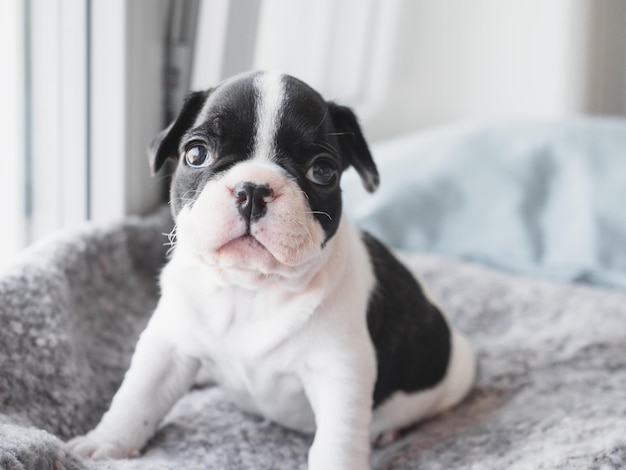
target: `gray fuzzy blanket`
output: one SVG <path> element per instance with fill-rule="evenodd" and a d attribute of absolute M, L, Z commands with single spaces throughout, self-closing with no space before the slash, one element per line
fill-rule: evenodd
<path fill-rule="evenodd" d="M 65 234 L 30 249 L 21 262 L 0 278 L 0 469 L 218 469 L 304 469 L 311 437 L 293 433 L 236 409 L 217 388 L 194 389 L 179 402 L 138 459 L 98 462 L 78 459 L 64 447 L 64 441 L 95 426 L 125 373 L 137 338 L 159 298 L 155 280 L 164 259 L 168 218 L 162 215 L 150 218 L 131 218 L 119 224 Z M 410 469 L 617 469 L 626 467 L 626 294 L 576 285 L 556 284 L 507 275 L 474 266 L 410 253 L 404 257 L 447 310 L 453 323 L 471 339 L 479 354 L 479 379 L 470 397 L 458 408 L 411 430 L 398 442 L 376 449 L 372 456 L 373 468 Z"/>

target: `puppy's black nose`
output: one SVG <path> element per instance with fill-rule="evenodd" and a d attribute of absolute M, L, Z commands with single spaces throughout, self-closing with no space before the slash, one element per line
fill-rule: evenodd
<path fill-rule="evenodd" d="M 247 221 L 252 222 L 264 216 L 267 211 L 267 206 L 268 199 L 272 197 L 273 193 L 271 189 L 268 185 L 261 185 L 250 182 L 240 182 L 233 188 L 233 192 L 238 210 L 243 218 Z"/>

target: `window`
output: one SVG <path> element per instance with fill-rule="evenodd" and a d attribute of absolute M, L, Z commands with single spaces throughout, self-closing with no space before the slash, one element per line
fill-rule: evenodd
<path fill-rule="evenodd" d="M 0 264 L 5 264 L 18 249 L 62 227 L 71 227 L 89 220 L 102 222 L 121 218 L 130 213 L 146 213 L 157 205 L 162 194 L 160 178 L 151 178 L 145 150 L 151 139 L 163 127 L 164 51 L 170 2 L 166 0 L 103 1 L 75 0 L 3 0 L 0 4 L 0 50 L 3 64 L 8 64 L 2 74 L 0 114 L 3 146 L 0 177 L 5 199 L 0 208 L 3 229 L 0 234 Z"/>

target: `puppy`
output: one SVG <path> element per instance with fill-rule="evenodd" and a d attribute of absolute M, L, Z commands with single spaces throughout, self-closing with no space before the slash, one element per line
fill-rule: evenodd
<path fill-rule="evenodd" d="M 379 175 L 354 114 L 347 108 L 324 100 L 317 92 L 292 76 L 259 71 L 235 77 L 210 90 L 190 94 L 175 122 L 157 137 L 151 149 L 153 171 L 158 171 L 168 158 L 178 161 L 171 188 L 171 204 L 176 223 L 177 242 L 171 258 L 161 275 L 162 296 L 154 314 L 141 335 L 129 369 L 109 408 L 95 429 L 69 443 L 80 454 L 95 458 L 136 456 L 176 401 L 190 388 L 200 370 L 226 390 L 230 398 L 245 411 L 257 414 L 293 430 L 316 433 L 308 458 L 309 470 L 368 470 L 371 437 L 403 427 L 458 404 L 471 388 L 475 372 L 474 355 L 467 342 L 449 326 L 439 308 L 432 302 L 409 271 L 374 237 L 355 228 L 342 213 L 340 178 L 344 170 L 353 165 L 369 192 L 378 188 Z"/>

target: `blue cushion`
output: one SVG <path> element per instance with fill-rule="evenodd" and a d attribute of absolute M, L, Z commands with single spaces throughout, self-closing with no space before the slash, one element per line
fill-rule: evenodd
<path fill-rule="evenodd" d="M 607 286 L 626 287 L 626 119 L 579 118 L 566 121 L 547 123 L 465 124 L 424 131 L 378 143 L 371 147 L 381 175 L 381 188 L 373 195 L 366 194 L 353 170 L 346 174 L 343 183 L 346 211 L 363 227 L 393 247 L 400 249 L 425 251 L 460 259 L 475 261 L 510 271 L 566 281 L 584 281 Z"/>

